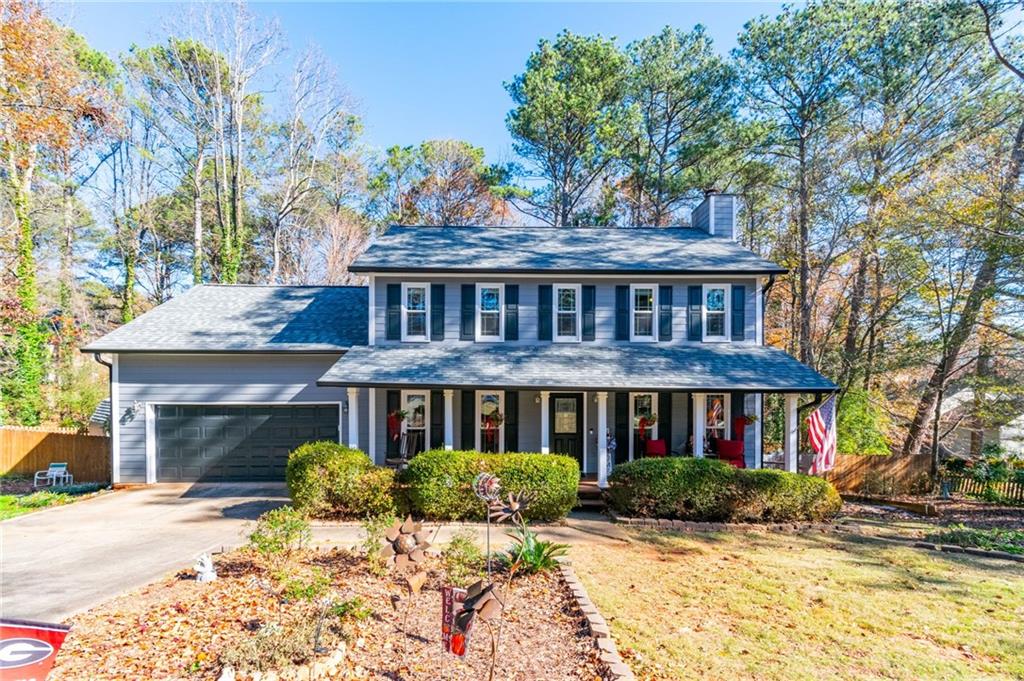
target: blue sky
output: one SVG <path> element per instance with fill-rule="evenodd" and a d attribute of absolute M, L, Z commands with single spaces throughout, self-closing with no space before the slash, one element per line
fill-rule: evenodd
<path fill-rule="evenodd" d="M 561 30 L 617 37 L 621 44 L 659 31 L 666 25 L 688 29 L 698 23 L 704 24 L 721 52 L 729 51 L 745 21 L 762 14 L 774 14 L 781 5 L 772 3 L 276 3 L 253 3 L 254 12 L 279 20 L 292 58 L 311 42 L 318 45 L 333 62 L 365 121 L 367 142 L 374 147 L 413 143 L 432 138 L 462 138 L 486 149 L 490 160 L 509 159 L 512 145 L 503 122 L 512 102 L 501 85 L 523 69 L 526 58 L 542 37 L 553 37 Z M 97 48 L 116 56 L 134 43 L 151 44 L 166 35 L 166 26 L 180 24 L 190 9 L 178 3 L 80 3 L 58 6 L 57 14 Z"/>

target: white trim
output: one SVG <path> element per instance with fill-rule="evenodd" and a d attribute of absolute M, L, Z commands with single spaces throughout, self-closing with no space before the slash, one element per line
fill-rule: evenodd
<path fill-rule="evenodd" d="M 401 321 L 400 325 L 401 331 L 400 338 L 402 342 L 429 342 L 430 338 L 431 315 L 430 302 L 430 287 L 429 283 L 421 282 L 401 282 Z M 408 289 L 412 288 L 423 289 L 424 295 L 424 334 L 420 335 L 409 335 L 407 329 L 407 317 L 408 313 L 407 302 Z"/>
<path fill-rule="evenodd" d="M 409 389 L 400 391 L 400 409 L 404 410 L 408 409 L 407 398 L 412 395 L 421 395 L 424 399 L 424 426 L 423 430 L 424 434 L 423 446 L 425 452 L 430 449 L 431 424 L 430 403 L 430 389 Z M 408 418 L 401 424 L 401 431 L 403 434 L 407 433 L 408 427 Z"/>
<path fill-rule="evenodd" d="M 581 342 L 582 334 L 582 285 L 569 283 L 553 283 L 552 326 L 552 336 L 553 342 L 560 343 Z M 558 323 L 559 311 L 558 307 L 559 295 L 559 290 L 564 290 L 566 289 L 575 291 L 575 313 L 576 321 L 575 325 L 576 333 L 572 336 L 560 336 L 558 333 Z"/>
<path fill-rule="evenodd" d="M 296 401 L 239 401 L 167 400 L 159 400 L 145 403 L 145 443 L 146 465 L 146 483 L 150 484 L 158 482 L 157 471 L 156 409 L 161 406 L 177 406 L 181 405 L 196 406 L 269 406 L 334 405 L 338 411 L 338 436 L 340 444 L 342 435 L 341 424 L 343 405 L 342 401 L 324 400 Z"/>
<path fill-rule="evenodd" d="M 630 425 L 629 430 L 629 461 L 634 460 L 634 435 L 636 430 L 635 415 L 635 398 L 638 396 L 647 395 L 651 396 L 652 415 L 656 417 L 656 423 L 650 428 L 651 436 L 647 439 L 658 439 L 658 425 L 657 421 L 658 413 L 658 392 L 631 392 L 629 395 L 629 400 L 628 404 Z"/>
<path fill-rule="evenodd" d="M 755 288 L 755 342 L 760 345 L 764 345 L 763 306 L 762 302 L 763 294 L 763 281 L 762 277 L 757 277 Z"/>
<path fill-rule="evenodd" d="M 733 241 L 741 244 L 740 233 L 740 229 L 738 223 L 738 213 L 739 195 L 731 195 L 733 209 L 732 220 L 732 227 Z"/>
<path fill-rule="evenodd" d="M 454 389 L 443 389 L 444 407 L 444 449 L 451 452 L 454 448 Z"/>
<path fill-rule="evenodd" d="M 475 299 L 474 303 L 475 313 L 475 342 L 500 342 L 504 341 L 505 311 L 505 284 L 497 282 L 477 282 L 475 289 Z M 499 293 L 498 306 L 498 330 L 499 332 L 497 336 L 485 336 L 481 334 L 481 288 L 497 288 Z"/>
<path fill-rule="evenodd" d="M 597 459 L 598 473 L 598 485 L 603 488 L 607 487 L 608 459 L 607 434 L 608 436 L 608 403 L 607 398 L 609 394 L 605 391 L 597 391 L 597 396 L 598 422 L 597 426 L 598 448 Z"/>
<path fill-rule="evenodd" d="M 541 445 L 540 449 L 542 454 L 550 454 L 550 431 L 551 427 L 549 410 L 550 406 L 550 391 L 540 390 L 541 408 Z"/>
<path fill-rule="evenodd" d="M 145 408 L 145 437 L 146 459 L 146 484 L 154 484 L 157 480 L 156 431 L 156 405 L 153 403 L 146 403 Z"/>
<path fill-rule="evenodd" d="M 475 390 L 475 415 L 474 442 L 476 451 L 482 451 L 481 446 L 481 399 L 483 395 L 497 395 L 499 399 L 498 404 L 499 411 L 504 415 L 505 407 L 505 391 L 498 389 Z M 503 422 L 498 429 L 498 453 L 504 453 L 505 449 L 505 426 Z"/>
<path fill-rule="evenodd" d="M 706 401 L 704 393 L 692 393 L 693 405 L 693 414 L 691 415 L 693 420 L 693 456 L 696 458 L 705 458 L 704 448 L 706 437 L 705 438 L 706 424 Z"/>
<path fill-rule="evenodd" d="M 713 282 L 717 280 L 732 281 L 759 276 L 767 276 L 762 272 L 741 271 L 725 274 L 710 273 L 700 274 L 693 274 L 666 272 L 653 272 L 649 274 L 635 273 L 623 273 L 612 270 L 604 273 L 593 274 L 580 272 L 576 273 L 560 274 L 556 271 L 545 273 L 523 272 L 500 273 L 508 278 L 512 284 L 517 279 L 541 279 L 548 283 L 555 283 L 559 281 L 566 283 L 576 283 L 581 280 L 606 280 L 612 283 L 626 284 L 632 281 L 659 281 L 669 279 L 673 281 L 682 280 L 698 282 Z M 389 272 L 378 273 L 374 275 L 391 279 L 391 283 L 399 283 L 403 276 L 429 276 L 435 282 L 451 279 L 478 279 L 481 275 L 492 276 L 497 272 L 447 272 L 439 270 L 438 271 Z M 775 273 L 781 275 L 782 271 Z"/>
<path fill-rule="evenodd" d="M 375 274 L 368 274 L 368 301 L 369 305 L 368 316 L 368 346 L 375 346 L 375 336 L 376 314 L 378 307 L 376 300 Z M 383 311 L 386 316 L 386 307 L 385 305 Z"/>
<path fill-rule="evenodd" d="M 119 364 L 119 355 L 113 354 L 111 364 L 111 379 L 110 394 L 111 414 L 110 418 L 111 440 L 112 472 L 112 483 L 121 483 L 120 448 L 120 420 L 121 416 L 120 409 Z"/>
<path fill-rule="evenodd" d="M 377 446 L 376 435 L 376 413 L 377 409 L 376 398 L 377 389 L 371 386 L 368 390 L 368 455 L 371 461 L 376 464 L 377 460 L 376 453 Z"/>
<path fill-rule="evenodd" d="M 583 426 L 582 430 L 583 438 L 582 460 L 581 473 L 589 473 L 587 464 L 589 445 L 589 433 L 587 415 L 588 417 L 588 394 L 585 390 L 581 392 L 582 397 L 583 411 L 582 415 L 583 421 Z"/>
<path fill-rule="evenodd" d="M 714 208 L 715 194 L 710 194 L 708 197 L 709 210 L 708 227 L 708 232 L 711 236 L 716 234 L 715 226 L 715 212 Z"/>
<path fill-rule="evenodd" d="M 629 291 L 629 304 L 630 342 L 658 342 L 658 330 L 659 322 L 658 318 L 659 310 L 659 303 L 658 299 L 659 287 L 656 283 L 646 284 L 641 284 L 631 283 Z M 639 336 L 635 334 L 635 317 L 636 311 L 634 306 L 635 300 L 635 291 L 638 289 L 652 290 L 651 330 L 652 334 L 649 336 Z"/>
<path fill-rule="evenodd" d="M 348 446 L 355 449 L 359 449 L 359 429 L 358 398 L 359 388 L 349 387 L 346 391 L 348 408 L 348 426 L 349 430 L 348 437 Z M 339 438 L 341 435 L 341 430 L 339 425 Z"/>
<path fill-rule="evenodd" d="M 731 308 L 732 304 L 731 299 L 732 285 L 728 283 L 718 284 L 708 284 L 706 283 L 702 285 L 701 315 L 702 335 L 702 342 L 731 342 Z M 709 289 L 722 289 L 724 292 L 724 317 L 723 336 L 709 336 L 707 333 L 707 293 Z"/>

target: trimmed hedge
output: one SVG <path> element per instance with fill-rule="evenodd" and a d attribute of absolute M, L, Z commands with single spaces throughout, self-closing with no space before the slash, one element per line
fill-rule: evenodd
<path fill-rule="evenodd" d="M 308 516 L 353 518 L 393 514 L 397 511 L 394 493 L 394 473 L 391 469 L 374 466 L 365 453 L 330 441 L 306 443 L 290 453 L 286 470 L 286 478 L 290 494 L 295 508 Z"/>
<path fill-rule="evenodd" d="M 834 487 L 825 479 L 773 470 L 738 469 L 720 460 L 672 457 L 642 459 L 616 466 L 609 478 L 608 501 L 613 510 L 624 515 L 702 521 L 724 521 L 743 522 L 807 520 L 816 521 L 834 517 L 840 510 L 842 502 Z"/>
<path fill-rule="evenodd" d="M 580 473 L 577 461 L 569 456 L 524 453 L 488 454 L 472 451 L 431 450 L 418 455 L 411 460 L 408 467 L 400 476 L 406 487 L 413 514 L 435 520 L 485 520 L 484 504 L 473 494 L 472 483 L 480 472 L 491 472 L 500 479 L 503 493 L 529 491 L 536 495 L 525 515 L 529 521 L 555 520 L 568 514 L 576 502 Z"/>

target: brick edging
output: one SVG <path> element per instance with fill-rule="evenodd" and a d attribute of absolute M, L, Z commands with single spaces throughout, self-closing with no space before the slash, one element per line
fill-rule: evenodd
<path fill-rule="evenodd" d="M 559 570 L 563 580 L 570 590 L 578 608 L 586 618 L 590 634 L 599 653 L 599 658 L 606 671 L 606 678 L 612 681 L 635 681 L 635 675 L 621 657 L 611 635 L 609 626 L 589 597 L 585 588 L 576 575 L 570 563 L 564 559 L 560 565 Z"/>
<path fill-rule="evenodd" d="M 1024 563 L 1024 555 L 1010 553 L 1001 551 L 934 543 L 911 537 L 902 537 L 865 532 L 857 525 L 842 523 L 781 523 L 757 524 L 702 522 L 617 516 L 613 511 L 607 511 L 613 522 L 634 527 L 646 527 L 687 532 L 709 532 L 742 531 L 750 532 L 847 533 L 892 543 L 898 543 L 921 549 L 950 553 L 959 553 L 982 557 L 1007 560 Z"/>

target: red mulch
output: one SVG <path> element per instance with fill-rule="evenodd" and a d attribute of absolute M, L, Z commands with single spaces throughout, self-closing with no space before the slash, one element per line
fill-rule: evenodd
<path fill-rule="evenodd" d="M 266 570 L 242 551 L 216 558 L 218 581 L 200 584 L 185 573 L 119 597 L 72 619 L 72 628 L 49 678 L 53 681 L 100 681 L 108 679 L 216 679 L 221 669 L 220 654 L 266 624 L 313 617 L 316 606 L 308 602 L 282 603 L 268 587 L 273 583 Z M 404 679 L 486 679 L 491 643 L 484 625 L 474 631 L 467 657 L 461 661 L 443 652 L 440 637 L 441 588 L 443 575 L 435 561 L 428 564 L 429 579 L 410 611 L 407 636 L 399 631 L 405 602 L 395 600 L 406 595 L 403 581 L 397 576 L 376 577 L 370 574 L 363 559 L 344 550 L 305 552 L 295 560 L 289 574 L 307 574 L 315 565 L 332 579 L 332 598 L 335 602 L 359 596 L 374 613 L 367 619 L 326 626 L 321 640 L 330 650 L 346 639 L 350 656 L 338 678 Z M 521 680 L 600 679 L 599 661 L 582 617 L 563 582 L 555 574 L 516 578 L 513 584 L 495 678 Z"/>

